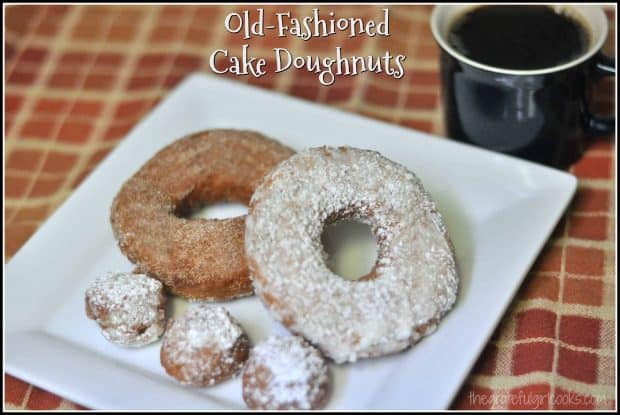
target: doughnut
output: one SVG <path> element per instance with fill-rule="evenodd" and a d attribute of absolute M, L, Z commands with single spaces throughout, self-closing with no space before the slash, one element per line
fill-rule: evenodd
<path fill-rule="evenodd" d="M 256 132 L 232 130 L 209 130 L 186 136 L 163 148 L 126 181 L 114 199 L 111 210 L 111 224 L 121 251 L 137 266 L 138 270 L 162 281 L 168 290 L 182 297 L 210 300 L 223 300 L 250 295 L 253 291 L 244 254 L 244 216 L 222 219 L 186 218 L 188 212 L 204 204 L 227 200 L 248 203 L 254 190 L 264 175 L 278 163 L 293 154 L 292 150 Z"/>
<path fill-rule="evenodd" d="M 90 284 L 85 293 L 86 316 L 98 323 L 104 337 L 109 341 L 121 345 L 133 347 L 139 347 L 156 341 L 164 331 L 166 298 L 163 291 L 163 287 L 160 282 L 145 275 L 126 273 L 112 273 L 100 277 Z"/>
<path fill-rule="evenodd" d="M 404 167 L 373 151 L 344 147 L 321 147 L 308 149 L 289 158 L 267 175 L 252 197 L 246 221 L 245 240 L 246 253 L 255 291 L 273 315 L 293 332 L 302 335 L 337 363 L 352 362 L 359 358 L 373 357 L 401 351 L 435 330 L 441 318 L 450 310 L 456 299 L 458 287 L 458 277 L 452 245 L 438 209 L 416 176 Z M 368 224 L 377 242 L 377 261 L 369 274 L 358 280 L 346 280 L 333 273 L 326 265 L 327 255 L 321 243 L 321 235 L 325 226 L 345 218 Z"/>
<path fill-rule="evenodd" d="M 328 398 L 329 386 L 329 379 L 328 366 L 319 351 L 300 337 L 294 336 L 273 336 L 253 348 L 243 370 L 242 379 L 242 392 L 245 403 L 251 409 L 276 410 L 299 409 L 317 409 L 322 407 Z"/>
<path fill-rule="evenodd" d="M 223 307 L 204 304 L 193 304 L 182 317 L 168 320 L 160 352 L 160 361 L 166 372 L 184 385 L 208 386 L 217 384 L 238 374 L 247 359 L 250 346 L 248 338 L 236 320 Z"/>

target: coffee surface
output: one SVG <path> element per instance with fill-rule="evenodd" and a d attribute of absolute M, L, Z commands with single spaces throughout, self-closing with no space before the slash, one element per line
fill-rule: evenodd
<path fill-rule="evenodd" d="M 580 22 L 568 13 L 559 13 L 547 6 L 524 5 L 514 6 L 493 5 L 478 7 L 463 14 L 452 23 L 448 36 L 448 43 L 463 55 L 477 62 L 505 69 L 527 70 L 548 68 L 568 62 L 583 54 L 589 47 L 589 30 Z"/>

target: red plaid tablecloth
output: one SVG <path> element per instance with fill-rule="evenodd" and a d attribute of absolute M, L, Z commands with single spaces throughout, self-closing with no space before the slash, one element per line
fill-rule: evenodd
<path fill-rule="evenodd" d="M 208 57 L 216 48 L 226 48 L 239 57 L 244 39 L 224 31 L 224 18 L 229 11 L 257 7 L 175 6 L 9 6 L 5 11 L 5 262 L 9 259 L 137 122 L 184 77 L 192 71 L 209 71 Z M 616 323 L 615 314 L 615 136 L 594 141 L 583 158 L 570 169 L 579 179 L 578 193 L 453 404 L 453 408 L 533 408 L 546 409 L 575 408 L 594 409 L 615 408 Z M 328 38 L 305 42 L 296 38 L 262 37 L 247 41 L 255 54 L 273 59 L 272 47 L 285 47 L 296 54 L 332 56 L 338 44 L 349 55 L 406 54 L 406 77 L 398 80 L 372 74 L 341 78 L 332 87 L 320 87 L 315 74 L 292 70 L 279 74 L 234 79 L 420 130 L 443 135 L 438 70 L 438 50 L 429 31 L 429 6 L 391 7 L 390 21 L 391 37 Z M 74 404 L 5 373 L 5 406 L 9 408 L 48 409 L 81 408 Z M 380 17 L 380 6 L 322 6 L 321 10 L 334 10 L 338 16 Z M 613 82 L 598 87 L 598 110 L 613 108 Z M 607 53 L 613 52 L 615 8 L 607 11 L 611 24 Z M 312 6 L 281 6 L 298 16 L 310 15 Z M 265 7 L 265 15 L 273 14 L 275 6 Z"/>

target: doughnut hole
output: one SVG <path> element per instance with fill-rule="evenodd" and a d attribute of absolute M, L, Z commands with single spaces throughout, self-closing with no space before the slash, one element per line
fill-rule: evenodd
<path fill-rule="evenodd" d="M 235 177 L 231 177 L 219 176 L 217 177 L 210 177 L 206 184 L 197 185 L 194 190 L 177 203 L 175 214 L 178 217 L 188 219 L 228 219 L 247 215 L 248 209 L 248 204 L 252 194 L 252 189 L 242 183 L 238 183 Z"/>
<path fill-rule="evenodd" d="M 198 197 L 192 194 L 179 203 L 175 212 L 175 216 L 187 219 L 225 219 L 238 217 L 247 215 L 248 209 L 247 203 L 237 198 L 222 198 L 221 200 L 203 197 Z"/>
<path fill-rule="evenodd" d="M 378 245 L 370 225 L 354 219 L 340 219 L 325 225 L 321 236 L 321 240 L 326 256 L 326 266 L 334 273 L 344 279 L 352 281 L 373 279 L 378 255 Z"/>
<path fill-rule="evenodd" d="M 201 218 L 208 219 L 224 219 L 247 215 L 248 209 L 248 205 L 238 202 L 217 202 L 206 204 L 196 206 L 183 212 L 182 217 L 189 219 L 197 219 Z"/>

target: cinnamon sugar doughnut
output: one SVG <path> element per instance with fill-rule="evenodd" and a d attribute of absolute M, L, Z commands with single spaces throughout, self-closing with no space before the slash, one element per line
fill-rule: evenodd
<path fill-rule="evenodd" d="M 104 336 L 108 341 L 125 346 L 136 347 L 142 346 L 156 341 L 164 331 L 166 299 L 160 282 L 145 275 L 125 273 L 112 273 L 96 279 L 88 288 L 85 295 L 86 315 L 98 323 Z"/>
<path fill-rule="evenodd" d="M 389 160 L 376 152 L 345 147 L 335 148 L 324 147 L 309 149 L 292 156 L 267 175 L 252 197 L 246 222 L 245 247 L 255 291 L 275 316 L 294 332 L 302 335 L 338 363 L 400 351 L 434 331 L 440 320 L 456 301 L 458 277 L 451 243 L 436 206 L 417 177 L 403 166 Z M 341 219 L 354 219 L 368 224 L 374 233 L 378 247 L 378 258 L 373 270 L 364 278 L 354 281 L 342 279 L 327 268 L 321 235 L 325 225 Z"/>
<path fill-rule="evenodd" d="M 220 300 L 249 295 L 253 292 L 243 248 L 244 216 L 225 219 L 189 219 L 182 217 L 188 210 L 200 205 L 225 200 L 236 201 L 247 204 L 254 190 L 264 175 L 278 163 L 293 154 L 292 150 L 255 132 L 232 130 L 211 130 L 190 135 L 174 142 L 160 151 L 144 165 L 124 184 L 114 200 L 111 211 L 111 221 L 114 233 L 122 252 L 144 272 L 160 280 L 173 293 L 184 297 Z"/>
<path fill-rule="evenodd" d="M 275 410 L 298 409 L 316 409 L 322 407 L 327 399 L 329 391 L 329 378 L 328 367 L 320 352 L 310 345 L 302 338 L 295 336 L 282 337 L 274 336 L 259 344 L 252 349 L 250 356 L 243 370 L 242 379 L 243 398 L 250 409 L 268 409 Z"/>
<path fill-rule="evenodd" d="M 169 320 L 163 339 L 160 356 L 161 364 L 169 375 L 174 377 L 183 384 L 201 386 L 209 386 L 219 383 L 232 377 L 240 371 L 248 356 L 250 342 L 237 321 L 222 306 L 212 306 L 204 304 L 194 304 L 182 317 Z"/>

